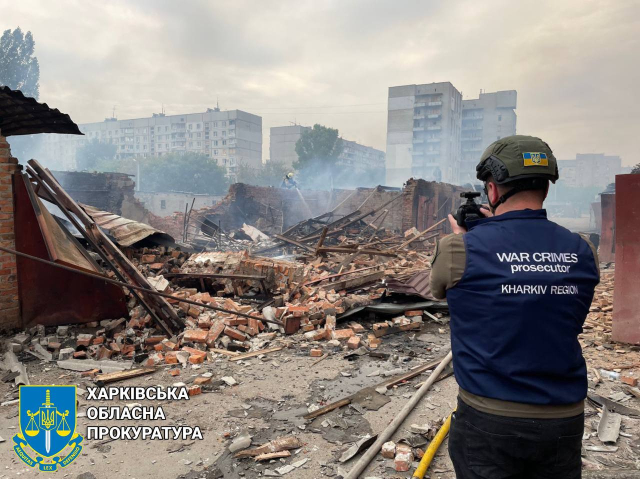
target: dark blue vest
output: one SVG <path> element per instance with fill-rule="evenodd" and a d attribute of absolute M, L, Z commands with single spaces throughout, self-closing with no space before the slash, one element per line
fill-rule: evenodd
<path fill-rule="evenodd" d="M 451 315 L 451 333 L 455 376 L 460 387 L 471 393 L 485 397 L 530 404 L 551 405 L 571 404 L 583 400 L 587 392 L 587 372 L 578 338 L 589 309 L 599 277 L 593 254 L 587 242 L 578 235 L 548 220 L 545 210 L 520 210 L 472 222 L 465 236 L 466 266 L 463 276 L 457 285 L 446 292 Z"/>

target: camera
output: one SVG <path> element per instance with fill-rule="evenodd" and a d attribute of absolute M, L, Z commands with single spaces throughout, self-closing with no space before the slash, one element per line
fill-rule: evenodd
<path fill-rule="evenodd" d="M 462 204 L 454 215 L 458 225 L 462 227 L 466 227 L 465 221 L 473 221 L 485 217 L 480 210 L 480 205 L 475 202 L 474 199 L 480 197 L 482 193 L 473 191 L 475 192 L 466 192 L 460 193 L 460 197 L 467 199 L 466 203 Z"/>

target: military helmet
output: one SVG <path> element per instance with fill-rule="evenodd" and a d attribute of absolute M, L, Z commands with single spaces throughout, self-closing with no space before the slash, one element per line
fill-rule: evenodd
<path fill-rule="evenodd" d="M 292 172 L 291 172 L 287 174 L 287 178 L 291 179 L 294 176 Z"/>
<path fill-rule="evenodd" d="M 538 178 L 546 179 L 554 183 L 559 177 L 557 161 L 548 144 L 539 138 L 525 135 L 514 135 L 497 140 L 487 147 L 481 156 L 480 163 L 476 166 L 478 180 L 485 181 L 490 174 L 497 184 L 503 184 L 518 180 Z"/>

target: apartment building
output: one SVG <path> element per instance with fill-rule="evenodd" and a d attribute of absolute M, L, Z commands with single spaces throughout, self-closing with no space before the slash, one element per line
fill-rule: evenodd
<path fill-rule="evenodd" d="M 343 149 L 338 161 L 338 165 L 348 169 L 355 175 L 364 175 L 378 184 L 384 182 L 385 158 L 385 152 L 355 142 L 343 139 Z M 312 130 L 310 127 L 299 125 L 270 127 L 270 161 L 278 161 L 290 166 L 299 159 L 294 147 L 304 131 Z"/>
<path fill-rule="evenodd" d="M 569 160 L 559 160 L 558 163 L 560 181 L 567 186 L 574 187 L 597 187 L 604 188 L 611 183 L 615 183 L 615 176 L 629 172 L 629 168 L 622 167 L 622 162 L 619 156 L 601 154 L 577 154 L 575 159 Z"/>
<path fill-rule="evenodd" d="M 128 120 L 118 120 L 114 118 L 107 118 L 103 122 L 80 124 L 79 127 L 85 136 L 81 137 L 70 135 L 46 135 L 44 142 L 43 159 L 56 164 L 59 169 L 76 170 L 76 151 L 87 142 L 95 140 L 116 145 L 116 158 L 123 159 L 141 157 L 158 157 L 171 153 L 183 154 L 187 152 L 199 153 L 218 160 L 218 164 L 227 168 L 229 176 L 234 176 L 239 163 L 257 167 L 262 163 L 262 117 L 238 110 L 222 111 L 216 108 L 202 113 L 175 115 L 155 114 L 151 117 Z"/>
<path fill-rule="evenodd" d="M 389 87 L 387 137 L 386 182 L 390 185 L 402 185 L 409 177 L 420 178 L 430 181 L 440 181 L 450 183 L 457 183 L 459 173 L 462 102 L 462 94 L 449 82 Z"/>
<path fill-rule="evenodd" d="M 488 93 L 480 92 L 479 98 L 463 100 L 462 105 L 461 146 L 461 158 L 459 184 L 472 183 L 476 181 L 475 174 L 475 168 L 482 153 L 487 146 L 498 139 L 516 134 L 516 126 L 517 116 L 515 111 L 517 104 L 517 92 L 512 90 Z"/>

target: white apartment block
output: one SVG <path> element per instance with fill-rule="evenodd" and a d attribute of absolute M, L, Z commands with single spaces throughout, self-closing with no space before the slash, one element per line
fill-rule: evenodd
<path fill-rule="evenodd" d="M 143 157 L 158 157 L 171 153 L 183 154 L 187 152 L 200 153 L 217 160 L 219 165 L 226 167 L 229 176 L 234 176 L 238 165 L 243 164 L 256 167 L 262 164 L 262 117 L 238 110 L 221 111 L 216 108 L 205 112 L 179 115 L 154 114 L 153 117 L 128 120 L 118 120 L 114 118 L 107 118 L 103 122 L 80 124 L 79 127 L 85 136 L 63 135 L 46 135 L 44 142 L 43 160 L 65 170 L 76 170 L 76 150 L 89 141 L 95 140 L 116 145 L 116 157 L 120 159 Z"/>
<path fill-rule="evenodd" d="M 460 154 L 460 143 L 462 100 L 462 94 L 449 82 L 390 87 L 388 101 L 387 151 L 386 172 L 388 185 L 401 185 L 411 177 L 434 181 L 457 183 Z"/>
<path fill-rule="evenodd" d="M 379 177 L 381 183 L 384 179 L 383 173 L 385 168 L 385 153 L 381 151 L 368 146 L 362 145 L 356 142 L 343 139 L 343 150 L 339 158 L 338 165 L 350 169 L 355 174 L 370 174 L 379 171 Z M 282 162 L 289 166 L 299 159 L 295 149 L 296 142 L 301 138 L 303 132 L 312 128 L 300 125 L 291 125 L 289 126 L 271 127 L 270 132 L 270 161 Z"/>
<path fill-rule="evenodd" d="M 475 167 L 484 148 L 497 139 L 516 133 L 516 109 L 517 94 L 515 90 L 486 93 L 481 92 L 478 99 L 462 100 L 462 94 L 449 82 L 390 87 L 388 101 L 387 147 L 386 166 L 387 184 L 399 186 L 411 177 L 456 184 L 475 183 Z"/>
<path fill-rule="evenodd" d="M 501 138 L 516 134 L 516 126 L 517 116 L 515 111 L 517 104 L 517 92 L 512 90 L 489 93 L 481 92 L 478 99 L 462 100 L 462 110 L 461 159 L 459 184 L 472 183 L 477 182 L 475 175 L 475 168 L 484 149 L 493 142 Z"/>

